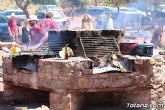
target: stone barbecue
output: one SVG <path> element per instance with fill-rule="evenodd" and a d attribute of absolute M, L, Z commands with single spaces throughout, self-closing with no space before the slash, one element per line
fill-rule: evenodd
<path fill-rule="evenodd" d="M 92 59 L 81 57 L 72 57 L 66 60 L 64 60 L 57 58 L 44 58 L 38 59 L 37 66 L 37 71 L 32 72 L 25 69 L 16 70 L 13 66 L 12 58 L 7 56 L 3 58 L 3 67 L 4 89 L 4 101 L 11 101 L 24 102 L 26 103 L 31 102 L 46 101 L 49 105 L 51 110 L 93 110 L 92 107 L 96 107 L 99 109 L 100 105 L 113 108 L 115 110 L 125 110 L 133 108 L 139 110 L 164 110 L 163 105 L 165 101 L 164 83 L 165 77 L 164 70 L 165 72 L 165 59 L 164 55 L 159 55 L 151 57 L 138 57 L 125 55 L 121 56 L 121 60 L 127 62 L 127 66 L 131 69 L 131 72 L 109 72 L 97 74 L 93 74 L 92 70 L 94 63 Z M 143 104 L 141 108 L 139 107 L 142 105 L 134 105 L 136 104 Z"/>

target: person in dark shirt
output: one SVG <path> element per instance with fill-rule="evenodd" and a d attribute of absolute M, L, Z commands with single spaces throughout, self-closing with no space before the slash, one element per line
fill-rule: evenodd
<path fill-rule="evenodd" d="M 63 30 L 69 30 L 70 28 L 70 22 L 68 21 L 64 21 L 63 24 Z"/>
<path fill-rule="evenodd" d="M 29 31 L 30 31 L 30 27 L 27 19 L 26 21 L 25 19 L 24 24 L 24 25 L 22 29 L 22 43 L 26 45 L 28 45 L 30 40 Z"/>
<path fill-rule="evenodd" d="M 155 27 L 154 25 L 154 31 L 153 36 L 151 42 L 152 43 L 155 45 L 155 49 L 156 48 L 160 46 L 160 42 L 162 33 L 162 29 L 159 25 L 159 27 Z"/>
<path fill-rule="evenodd" d="M 100 16 L 95 19 L 96 29 L 102 29 L 103 18 L 104 17 Z"/>

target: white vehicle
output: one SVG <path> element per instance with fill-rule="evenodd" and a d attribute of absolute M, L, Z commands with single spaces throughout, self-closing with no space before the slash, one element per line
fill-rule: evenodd
<path fill-rule="evenodd" d="M 140 30 L 142 22 L 141 24 L 141 22 L 142 14 L 139 12 L 134 11 L 130 10 L 132 11 L 125 10 L 127 11 L 123 10 L 118 11 L 120 12 L 116 11 L 111 12 L 113 17 L 114 23 L 114 27 L 117 29 L 133 30 L 138 30 L 136 31 Z"/>
<path fill-rule="evenodd" d="M 125 11 L 126 13 L 126 11 L 130 12 L 130 11 L 139 13 L 144 16 L 146 16 L 146 12 L 144 12 L 140 10 L 133 8 L 124 7 L 120 7 L 120 11 Z"/>
<path fill-rule="evenodd" d="M 36 14 L 37 13 L 41 11 L 59 11 L 62 10 L 58 7 L 56 6 L 58 5 L 42 5 L 36 10 Z"/>
<path fill-rule="evenodd" d="M 11 13 L 14 13 L 17 21 L 17 23 L 21 20 L 26 19 L 26 16 L 22 10 L 18 9 L 7 9 L 9 10 L 4 10 L 1 14 L 7 17 L 8 18 L 10 18 Z"/>
<path fill-rule="evenodd" d="M 102 14 L 106 13 L 110 13 L 112 11 L 116 11 L 117 9 L 112 7 L 104 6 L 93 6 L 86 8 L 86 14 L 88 14 L 95 18 L 99 17 L 97 16 L 102 16 Z"/>
<path fill-rule="evenodd" d="M 53 19 L 57 24 L 59 26 L 62 28 L 63 28 L 64 21 L 65 22 L 69 21 L 68 20 L 64 13 L 60 11 L 48 11 L 44 12 L 46 11 L 40 11 L 42 12 L 37 12 L 37 18 L 39 19 L 39 23 L 46 19 L 46 15 L 48 12 L 52 12 L 53 14 Z"/>

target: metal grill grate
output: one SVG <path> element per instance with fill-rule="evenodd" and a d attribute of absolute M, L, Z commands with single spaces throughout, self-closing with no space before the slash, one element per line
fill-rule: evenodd
<path fill-rule="evenodd" d="M 48 43 L 48 54 L 53 52 L 54 55 L 58 55 L 59 52 L 62 48 L 63 47 L 67 45 L 68 43 L 68 39 L 66 35 L 65 36 L 65 32 L 55 31 L 54 32 L 52 31 L 49 32 Z"/>
<path fill-rule="evenodd" d="M 61 51 L 62 47 L 66 46 L 68 44 L 64 42 L 46 42 L 46 43 L 42 45 L 39 49 L 40 50 L 44 51 L 44 53 L 46 53 L 48 55 L 58 55 L 59 51 Z"/>
<path fill-rule="evenodd" d="M 49 50 L 48 43 L 47 42 L 45 43 L 41 46 L 39 48 L 40 50 L 45 51 L 45 52 Z"/>
<path fill-rule="evenodd" d="M 117 53 L 119 53 L 120 52 L 119 47 L 119 45 L 117 43 L 115 38 L 113 37 L 115 36 L 111 36 L 105 37 L 106 36 L 102 36 L 98 37 L 82 37 L 80 38 L 82 43 L 82 45 L 84 49 L 86 56 L 87 57 L 102 57 L 112 52 Z"/>
<path fill-rule="evenodd" d="M 108 31 L 110 33 L 105 33 L 105 31 L 77 31 L 79 32 L 75 31 L 49 31 L 49 35 L 47 44 L 45 44 L 42 48 L 42 50 L 44 50 L 48 52 L 48 55 L 58 55 L 59 51 L 65 46 L 68 44 L 70 45 L 68 45 L 73 51 L 75 56 L 93 57 L 99 58 L 97 57 L 102 57 L 113 52 L 116 53 L 120 53 L 119 46 L 117 42 L 117 38 Z M 115 30 L 114 32 L 116 32 Z"/>
<path fill-rule="evenodd" d="M 60 51 L 62 48 L 63 47 L 67 45 L 67 43 L 63 42 L 49 42 L 49 51 L 52 51 L 56 53 Z"/>

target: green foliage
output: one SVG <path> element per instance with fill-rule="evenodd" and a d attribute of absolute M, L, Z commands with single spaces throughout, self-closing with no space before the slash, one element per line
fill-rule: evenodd
<path fill-rule="evenodd" d="M 104 4 L 108 5 L 112 5 L 111 1 L 109 0 L 104 0 Z"/>
<path fill-rule="evenodd" d="M 161 4 L 160 0 L 146 0 L 146 6 L 150 6 L 148 7 L 154 6 L 152 7 L 156 9 L 157 7 L 158 9 L 159 4 L 160 6 Z"/>
<path fill-rule="evenodd" d="M 129 0 L 103 0 L 104 4 L 106 5 L 115 6 L 119 6 L 124 5 L 129 3 Z"/>
<path fill-rule="evenodd" d="M 94 0 L 80 0 L 80 2 L 86 4 L 84 5 L 91 4 L 92 4 Z"/>
<path fill-rule="evenodd" d="M 37 4 L 45 4 L 45 0 L 32 0 L 32 3 Z"/>
<path fill-rule="evenodd" d="M 62 6 L 63 1 L 61 0 L 56 0 L 56 5 L 58 6 Z"/>
<path fill-rule="evenodd" d="M 0 9 L 2 10 L 12 8 L 16 8 L 16 6 L 15 1 L 7 1 L 3 2 L 5 1 L 0 1 L 0 4 L 4 4 L 2 5 L 1 5 Z"/>
<path fill-rule="evenodd" d="M 80 0 L 65 0 L 67 4 L 71 5 L 78 6 L 81 4 Z"/>
<path fill-rule="evenodd" d="M 51 5 L 56 4 L 56 0 L 32 0 L 32 3 L 37 4 L 46 5 L 48 5 L 53 4 Z"/>

